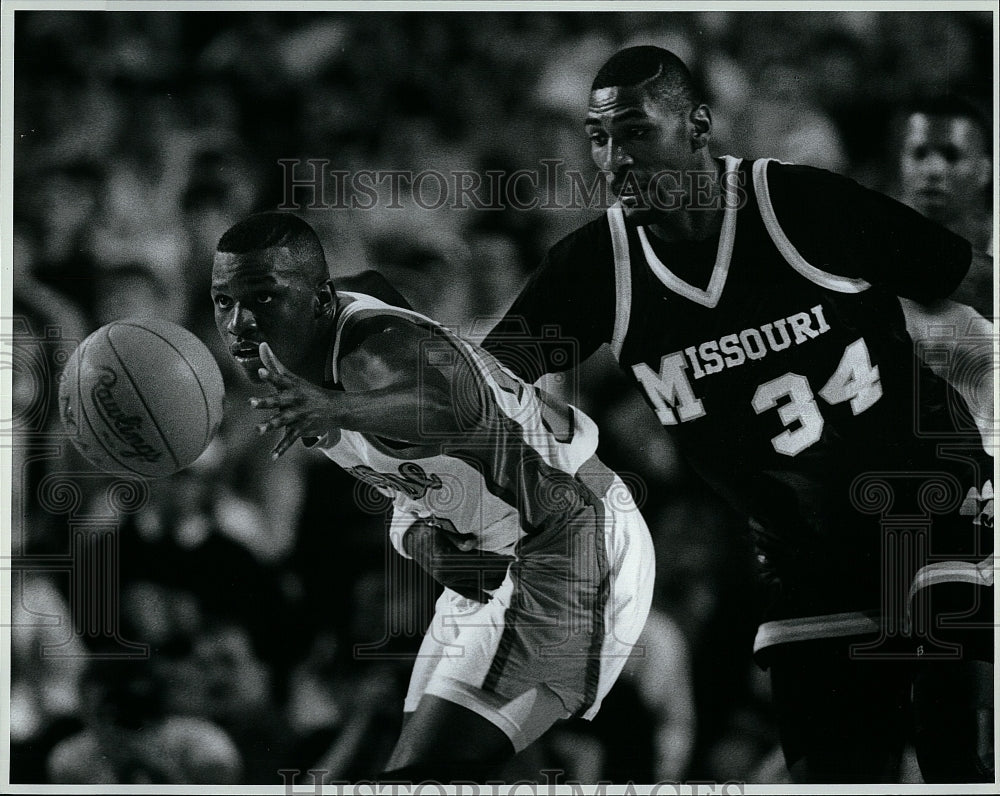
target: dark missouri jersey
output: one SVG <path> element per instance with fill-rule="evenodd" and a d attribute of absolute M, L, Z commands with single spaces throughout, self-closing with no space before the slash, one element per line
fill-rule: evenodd
<path fill-rule="evenodd" d="M 665 243 L 644 229 L 627 224 L 618 207 L 559 242 L 506 316 L 525 335 L 539 335 L 546 324 L 577 341 L 582 359 L 607 342 L 692 466 L 730 503 L 751 518 L 765 573 L 774 586 L 772 615 L 804 615 L 879 607 L 884 528 L 888 514 L 935 515 L 930 559 L 940 557 L 982 558 L 982 545 L 972 532 L 971 518 L 957 516 L 969 489 L 993 477 L 974 425 L 954 421 L 969 415 L 962 398 L 917 361 L 897 295 L 925 303 L 949 296 L 965 275 L 972 254 L 968 243 L 901 204 L 827 171 L 766 161 L 742 162 L 726 157 L 723 181 L 725 213 L 718 241 Z M 501 324 L 483 345 L 529 382 L 558 367 L 543 356 L 527 357 Z M 888 508 L 879 501 L 886 488 L 893 495 Z"/>

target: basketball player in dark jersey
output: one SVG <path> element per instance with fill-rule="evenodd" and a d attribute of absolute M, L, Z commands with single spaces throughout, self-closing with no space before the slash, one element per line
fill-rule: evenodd
<path fill-rule="evenodd" d="M 926 781 L 993 781 L 992 716 L 992 467 L 980 433 L 992 424 L 992 325 L 969 308 L 947 300 L 970 266 L 970 246 L 965 240 L 897 202 L 826 171 L 768 161 L 713 157 L 709 152 L 713 120 L 682 61 L 663 49 L 638 46 L 621 51 L 604 64 L 593 84 L 585 126 L 596 165 L 608 176 L 617 201 L 606 214 L 558 242 L 483 346 L 528 382 L 574 364 L 546 357 L 557 346 L 536 344 L 555 325 L 563 339 L 574 339 L 582 360 L 607 343 L 695 470 L 749 518 L 758 553 L 765 612 L 754 644 L 759 662 L 769 668 L 785 758 L 793 778 L 801 782 L 895 781 L 905 741 L 912 731 Z M 928 330 L 936 327 L 934 371 L 917 361 Z"/>

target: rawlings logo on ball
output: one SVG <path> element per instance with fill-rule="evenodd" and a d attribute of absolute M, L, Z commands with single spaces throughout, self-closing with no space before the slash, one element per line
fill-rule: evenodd
<path fill-rule="evenodd" d="M 158 462 L 163 454 L 147 442 L 139 432 L 143 417 L 126 415 L 116 400 L 112 391 L 117 383 L 117 377 L 114 371 L 105 367 L 91 393 L 94 402 L 109 427 L 115 431 L 117 437 L 131 448 L 130 450 L 121 450 L 120 454 L 127 458 L 140 458 L 148 462 Z"/>

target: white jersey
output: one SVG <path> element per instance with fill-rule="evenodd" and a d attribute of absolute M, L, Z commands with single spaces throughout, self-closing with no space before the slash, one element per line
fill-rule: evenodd
<path fill-rule="evenodd" d="M 457 356 L 463 357 L 480 383 L 480 393 L 484 399 L 483 418 L 460 445 L 442 446 L 429 437 L 430 445 L 400 448 L 369 434 L 344 430 L 333 445 L 320 445 L 325 455 L 356 477 L 368 483 L 393 500 L 392 543 L 403 555 L 402 536 L 418 517 L 453 526 L 463 549 L 513 555 L 523 536 L 547 530 L 571 517 L 576 506 L 603 498 L 613 476 L 594 459 L 598 438 L 597 427 L 587 415 L 571 407 L 569 416 L 541 389 L 525 384 L 484 351 L 460 339 L 456 334 L 419 313 L 394 307 L 369 296 L 342 292 L 340 314 L 326 374 L 328 382 L 339 383 L 338 363 L 344 338 L 354 323 L 377 316 L 396 316 L 410 319 L 428 331 L 424 362 L 442 369 Z"/>
<path fill-rule="evenodd" d="M 369 434 L 346 431 L 320 445 L 328 457 L 393 500 L 392 543 L 404 556 L 402 541 L 407 530 L 421 518 L 451 534 L 459 548 L 511 557 L 504 578 L 484 603 L 444 588 L 416 660 L 404 708 L 414 712 L 427 693 L 469 708 L 502 729 L 518 752 L 540 736 L 555 720 L 573 715 L 592 718 L 620 672 L 644 624 L 652 598 L 655 558 L 650 534 L 625 484 L 596 458 L 598 428 L 585 414 L 522 382 L 489 355 L 428 318 L 360 294 L 341 293 L 341 310 L 326 376 L 335 389 L 339 383 L 338 362 L 344 345 L 351 346 L 352 325 L 387 316 L 406 317 L 428 332 L 422 362 L 444 372 L 461 358 L 470 366 L 480 397 L 461 442 L 443 445 L 428 435 L 428 444 L 401 448 Z"/>

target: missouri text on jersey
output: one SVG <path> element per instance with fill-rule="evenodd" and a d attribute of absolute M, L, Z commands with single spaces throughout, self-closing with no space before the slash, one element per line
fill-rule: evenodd
<path fill-rule="evenodd" d="M 701 401 L 695 398 L 690 382 L 685 372 L 689 363 L 694 378 L 698 379 L 744 364 L 749 360 L 760 360 L 770 352 L 780 352 L 793 344 L 800 345 L 830 330 L 821 305 L 817 304 L 807 312 L 799 312 L 764 324 L 759 327 L 753 327 L 674 352 L 661 358 L 659 374 L 654 373 L 646 363 L 632 365 L 632 370 L 653 404 L 660 422 L 669 425 L 703 416 L 704 412 Z"/>

